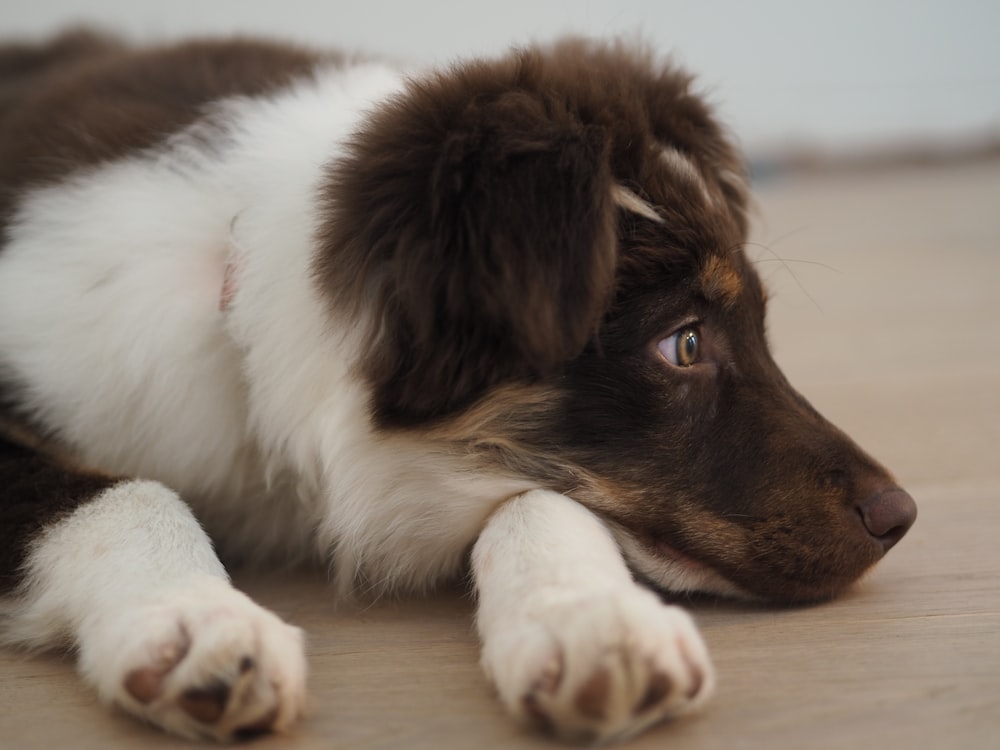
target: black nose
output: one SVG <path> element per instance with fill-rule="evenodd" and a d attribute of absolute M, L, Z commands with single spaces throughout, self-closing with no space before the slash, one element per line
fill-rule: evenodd
<path fill-rule="evenodd" d="M 875 493 L 860 503 L 858 509 L 865 526 L 870 534 L 882 544 L 884 551 L 888 551 L 904 536 L 915 520 L 917 513 L 916 503 L 908 493 L 896 486 Z"/>

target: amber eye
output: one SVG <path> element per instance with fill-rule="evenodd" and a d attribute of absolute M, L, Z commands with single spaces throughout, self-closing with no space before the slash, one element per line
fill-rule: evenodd
<path fill-rule="evenodd" d="M 658 343 L 658 351 L 670 364 L 680 367 L 689 367 L 696 363 L 699 359 L 701 343 L 698 331 L 692 327 L 684 327 Z"/>

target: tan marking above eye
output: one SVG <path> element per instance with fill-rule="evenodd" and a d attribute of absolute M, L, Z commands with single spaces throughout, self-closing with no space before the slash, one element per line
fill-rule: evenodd
<path fill-rule="evenodd" d="M 731 304 L 739 297 L 743 288 L 743 282 L 739 274 L 728 259 L 721 256 L 713 255 L 708 258 L 701 271 L 699 279 L 704 294 L 710 301 L 718 301 L 724 304 Z"/>

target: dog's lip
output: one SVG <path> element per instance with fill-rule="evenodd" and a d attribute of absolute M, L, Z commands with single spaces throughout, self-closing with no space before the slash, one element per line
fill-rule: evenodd
<path fill-rule="evenodd" d="M 646 540 L 646 546 L 650 548 L 657 556 L 671 561 L 690 569 L 702 569 L 707 567 L 705 564 L 693 557 L 681 551 L 660 537 L 649 536 Z"/>

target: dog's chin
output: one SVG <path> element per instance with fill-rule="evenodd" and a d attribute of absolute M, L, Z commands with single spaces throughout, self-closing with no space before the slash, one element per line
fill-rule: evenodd
<path fill-rule="evenodd" d="M 832 581 L 826 586 L 814 585 L 810 586 L 794 585 L 786 581 L 778 593 L 766 593 L 755 592 L 729 580 L 709 565 L 653 537 L 636 535 L 618 524 L 609 524 L 630 568 L 639 579 L 665 594 L 704 595 L 741 601 L 790 606 L 807 606 L 822 603 L 837 597 L 856 583 L 855 579 Z"/>
<path fill-rule="evenodd" d="M 641 539 L 622 527 L 615 525 L 612 530 L 628 564 L 635 573 L 656 588 L 672 594 L 704 594 L 748 601 L 760 600 L 756 596 L 733 583 L 707 565 L 658 540 Z"/>

